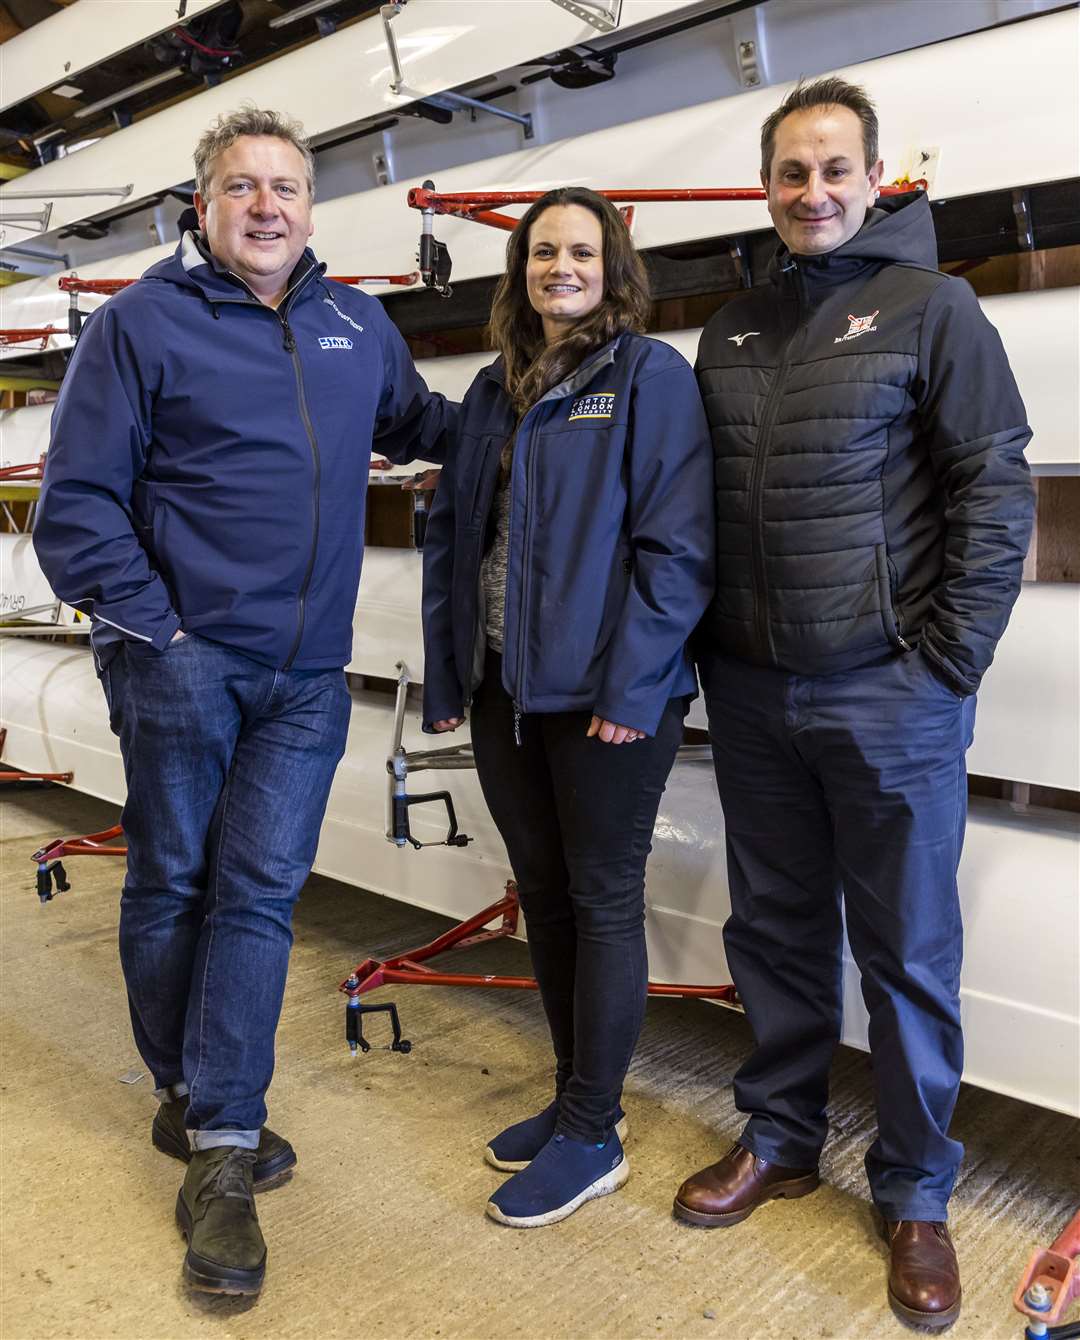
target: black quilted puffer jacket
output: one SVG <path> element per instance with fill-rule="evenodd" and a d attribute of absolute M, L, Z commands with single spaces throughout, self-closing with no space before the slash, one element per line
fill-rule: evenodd
<path fill-rule="evenodd" d="M 939 674 L 961 695 L 975 691 L 992 658 L 1017 594 L 1032 524 L 1033 492 L 1023 452 L 1032 432 L 1002 345 L 967 283 L 938 273 L 930 205 L 923 195 L 894 197 L 870 212 L 859 234 L 832 253 L 811 258 L 778 251 L 767 284 L 726 305 L 710 320 L 701 339 L 697 370 L 715 448 L 718 533 L 717 593 L 698 633 L 699 655 L 714 650 L 758 664 L 812 676 L 849 670 L 919 646 Z"/>

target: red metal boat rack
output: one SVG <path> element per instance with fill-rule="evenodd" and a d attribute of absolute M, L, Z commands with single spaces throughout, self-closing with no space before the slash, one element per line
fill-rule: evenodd
<path fill-rule="evenodd" d="M 41 454 L 37 462 L 24 463 L 10 466 L 0 469 L 0 481 L 11 481 L 32 483 L 42 481 L 44 469 L 45 455 Z"/>
<path fill-rule="evenodd" d="M 547 192 L 538 190 L 513 191 L 437 192 L 431 179 L 408 191 L 407 200 L 409 207 L 420 210 L 422 218 L 419 260 L 421 277 L 425 285 L 449 297 L 450 257 L 445 245 L 434 237 L 433 225 L 436 214 L 466 219 L 502 230 L 513 231 L 520 219 L 499 211 L 506 206 L 532 204 Z M 629 227 L 632 221 L 634 205 L 648 203 L 749 201 L 767 199 L 762 187 L 681 187 L 677 188 L 626 188 L 597 190 L 599 194 L 613 203 L 630 207 L 622 211 Z M 927 180 L 899 181 L 880 188 L 881 195 L 893 195 L 928 189 Z"/>
<path fill-rule="evenodd" d="M 74 274 L 60 277 L 58 287 L 69 294 L 68 335 L 73 339 L 77 339 L 86 315 L 79 307 L 78 300 L 80 294 L 92 294 L 100 296 L 112 296 L 137 281 L 133 278 L 119 279 L 85 279 Z M 382 276 L 372 275 L 328 276 L 337 282 L 352 286 L 367 284 L 384 284 L 398 286 L 413 286 L 421 279 L 419 271 L 413 271 L 408 273 Z"/>
<path fill-rule="evenodd" d="M 17 769 L 0 770 L 0 784 L 8 783 L 37 782 L 47 783 L 51 782 L 70 783 L 73 778 L 73 772 L 36 772 Z M 6 741 L 6 727 L 0 727 L 0 755 Z"/>
<path fill-rule="evenodd" d="M 46 347 L 51 336 L 68 333 L 63 328 L 49 326 L 36 328 L 14 328 L 0 329 L 0 347 L 8 347 L 21 344 L 38 343 L 39 349 L 43 351 Z"/>
<path fill-rule="evenodd" d="M 115 826 L 101 832 L 75 838 L 56 839 L 34 853 L 31 858 L 37 865 L 37 893 L 42 904 L 52 900 L 56 893 L 69 891 L 70 887 L 62 861 L 62 857 L 75 855 L 98 856 L 126 856 L 128 850 L 123 846 L 110 846 L 111 841 L 123 835 L 121 827 Z M 64 779 L 71 781 L 71 773 L 64 775 Z"/>
<path fill-rule="evenodd" d="M 1080 1322 L 1057 1326 L 1074 1299 L 1080 1295 L 1080 1210 L 1048 1249 L 1035 1249 L 1013 1296 L 1014 1307 L 1029 1319 L 1025 1334 L 1028 1340 L 1066 1340 L 1066 1336 L 1080 1336 Z"/>

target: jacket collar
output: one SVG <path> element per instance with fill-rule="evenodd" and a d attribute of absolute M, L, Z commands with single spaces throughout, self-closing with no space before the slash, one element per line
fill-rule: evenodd
<path fill-rule="evenodd" d="M 832 251 L 819 256 L 793 256 L 784 244 L 779 245 L 769 265 L 769 277 L 775 283 L 796 270 L 812 285 L 829 286 L 846 282 L 856 276 L 869 266 L 896 263 L 937 269 L 937 242 L 928 198 L 923 191 L 895 196 L 884 197 L 869 211 L 860 230 L 844 244 Z"/>
<path fill-rule="evenodd" d="M 211 304 L 243 301 L 260 302 L 244 281 L 230 271 L 210 250 L 202 232 L 185 231 L 174 255 L 151 267 L 143 277 L 161 279 L 196 290 Z M 291 304 L 303 289 L 325 272 L 326 266 L 319 262 L 310 248 L 305 248 L 291 274 L 288 287 L 279 309 Z"/>
<path fill-rule="evenodd" d="M 541 404 L 549 400 L 570 396 L 587 384 L 600 369 L 614 363 L 621 343 L 627 332 L 622 332 L 607 344 L 589 354 L 579 367 L 565 379 L 548 390 L 535 404 Z M 505 365 L 501 355 L 492 364 L 483 369 L 483 375 L 505 389 Z"/>

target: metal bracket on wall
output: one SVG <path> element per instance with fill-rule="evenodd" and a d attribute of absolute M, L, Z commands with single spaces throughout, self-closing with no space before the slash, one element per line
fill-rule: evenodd
<path fill-rule="evenodd" d="M 35 190 L 5 190 L 0 193 L 0 202 L 13 199 L 42 199 L 77 198 L 93 196 L 118 196 L 124 200 L 133 192 L 133 182 L 121 187 L 105 188 L 53 189 L 45 191 Z"/>
<path fill-rule="evenodd" d="M 50 200 L 39 213 L 27 212 L 5 213 L 0 215 L 0 230 L 6 225 L 15 225 L 21 227 L 31 224 L 38 225 L 37 231 L 42 234 L 47 232 L 53 206 Z"/>
<path fill-rule="evenodd" d="M 393 94 L 399 94 L 404 84 L 404 76 L 394 33 L 391 25 L 392 21 L 402 10 L 407 0 L 392 0 L 392 3 L 382 5 L 379 12 L 382 20 L 385 38 L 393 76 L 389 86 Z"/>
<path fill-rule="evenodd" d="M 607 4 L 599 0 L 552 0 L 556 5 L 584 21 L 602 33 L 609 33 L 618 28 L 621 18 L 622 0 L 608 0 Z"/>
<path fill-rule="evenodd" d="M 533 126 L 531 113 L 517 113 L 495 106 L 491 103 L 482 101 L 449 91 L 428 95 L 424 101 L 435 106 L 444 108 L 451 111 L 466 110 L 471 111 L 474 120 L 477 113 L 485 113 L 503 119 L 513 121 L 522 127 L 524 140 L 533 138 Z"/>
<path fill-rule="evenodd" d="M 769 82 L 767 59 L 767 37 L 764 16 L 757 7 L 732 16 L 732 25 L 736 70 L 741 86 L 745 89 L 757 88 Z"/>

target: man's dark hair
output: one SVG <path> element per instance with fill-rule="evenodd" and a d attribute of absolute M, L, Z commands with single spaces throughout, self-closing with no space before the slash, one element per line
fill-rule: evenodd
<path fill-rule="evenodd" d="M 835 76 L 828 76 L 809 83 L 799 82 L 782 103 L 763 123 L 761 131 L 761 167 L 766 179 L 770 176 L 777 129 L 780 123 L 790 114 L 822 106 L 841 106 L 853 111 L 861 122 L 867 171 L 878 161 L 878 121 L 874 104 L 864 89 Z"/>

